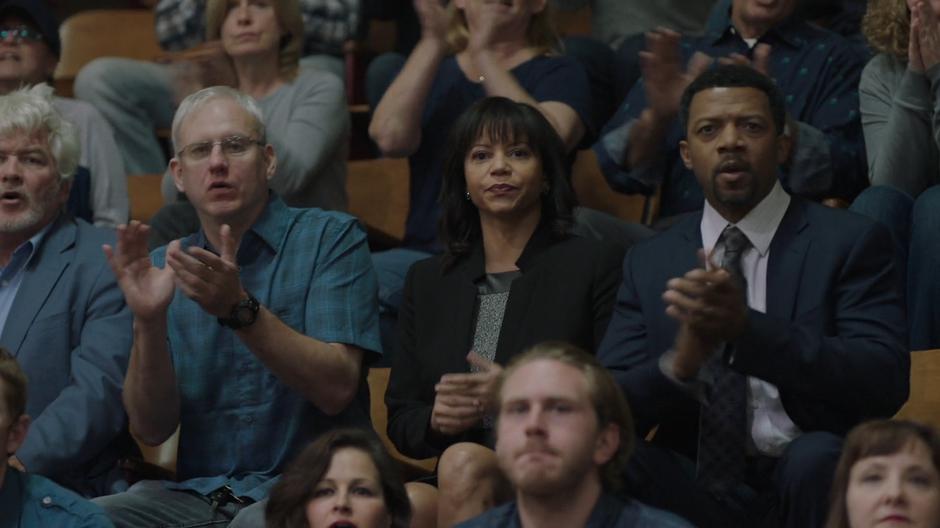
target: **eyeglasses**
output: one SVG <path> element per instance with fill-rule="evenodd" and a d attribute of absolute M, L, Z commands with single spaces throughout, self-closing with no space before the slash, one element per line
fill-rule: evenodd
<path fill-rule="evenodd" d="M 17 43 L 21 42 L 25 40 L 33 42 L 39 42 L 43 40 L 43 35 L 39 32 L 29 27 L 21 25 L 22 26 L 12 27 L 0 28 L 0 40 L 7 40 L 8 37 L 12 35 Z"/>
<path fill-rule="evenodd" d="M 193 143 L 182 148 L 177 152 L 177 156 L 185 158 L 191 161 L 201 161 L 207 159 L 216 145 L 220 145 L 223 154 L 227 157 L 237 157 L 244 156 L 249 150 L 251 146 L 256 145 L 262 146 L 264 143 L 258 140 L 237 135 L 228 137 L 215 141 L 208 141 Z"/>

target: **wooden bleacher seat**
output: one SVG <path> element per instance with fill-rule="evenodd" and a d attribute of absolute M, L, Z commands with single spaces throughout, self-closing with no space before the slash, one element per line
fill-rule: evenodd
<path fill-rule="evenodd" d="M 371 414 L 373 426 L 383 444 L 392 457 L 399 462 L 402 467 L 405 479 L 410 480 L 419 477 L 433 474 L 437 463 L 437 458 L 418 460 L 410 458 L 400 453 L 388 437 L 386 432 L 387 420 L 387 408 L 384 401 L 384 397 L 389 382 L 390 368 L 370 368 L 368 375 L 371 403 Z"/>
<path fill-rule="evenodd" d="M 127 179 L 128 194 L 130 205 L 130 218 L 147 224 L 153 216 L 163 205 L 163 199 L 160 188 L 163 174 L 150 174 L 130 175 Z"/>
<path fill-rule="evenodd" d="M 940 431 L 940 383 L 940 349 L 911 352 L 911 379 L 909 399 L 895 417 L 917 421 L 932 426 Z"/>
<path fill-rule="evenodd" d="M 572 171 L 572 185 L 580 205 L 605 212 L 624 220 L 649 225 L 655 220 L 658 214 L 659 202 L 659 194 L 651 196 L 637 195 L 629 195 L 617 192 L 612 189 L 604 177 L 599 167 L 595 153 L 591 149 L 579 150 Z"/>
<path fill-rule="evenodd" d="M 72 87 L 75 77 L 81 68 L 93 59 L 106 56 L 123 57 L 144 60 L 153 60 L 163 54 L 155 35 L 153 11 L 149 9 L 99 9 L 79 12 L 67 18 L 60 26 L 60 36 L 62 43 L 62 51 L 58 65 L 53 75 L 57 94 L 61 96 L 71 97 L 73 93 Z"/>
<path fill-rule="evenodd" d="M 409 167 L 406 159 L 381 158 L 377 159 L 349 161 L 347 165 L 347 181 L 346 185 L 349 201 L 349 213 L 359 218 L 365 225 L 369 234 L 370 243 L 377 243 L 386 248 L 400 243 L 404 235 L 409 202 Z"/>

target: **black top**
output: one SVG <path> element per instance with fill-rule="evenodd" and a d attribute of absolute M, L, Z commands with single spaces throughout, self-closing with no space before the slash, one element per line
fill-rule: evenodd
<path fill-rule="evenodd" d="M 437 456 L 452 443 L 466 441 L 489 444 L 481 428 L 445 439 L 429 433 L 429 423 L 435 394 L 434 387 L 444 373 L 470 372 L 465 358 L 471 347 L 479 281 L 485 274 L 482 244 L 445 271 L 441 255 L 418 262 L 410 270 L 406 279 L 405 294 L 399 316 L 401 351 L 394 357 L 386 399 L 388 410 L 388 436 L 402 453 L 417 458 Z M 563 340 L 594 352 L 606 330 L 621 274 L 622 249 L 600 242 L 573 236 L 555 240 L 546 228 L 540 228 L 533 236 L 517 262 L 521 275 L 512 282 L 494 360 L 503 366 L 513 356 L 535 344 L 547 340 Z"/>

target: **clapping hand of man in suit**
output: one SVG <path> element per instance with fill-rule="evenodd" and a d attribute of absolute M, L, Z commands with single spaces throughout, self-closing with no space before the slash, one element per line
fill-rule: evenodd
<path fill-rule="evenodd" d="M 499 365 L 472 351 L 467 355 L 467 362 L 478 368 L 478 372 L 444 374 L 435 387 L 436 394 L 431 416 L 431 429 L 443 435 L 452 436 L 462 433 L 478 424 L 488 412 L 493 411 L 492 407 L 495 401 L 494 389 L 502 369 Z"/>
<path fill-rule="evenodd" d="M 680 322 L 680 328 L 674 345 L 673 372 L 678 379 L 690 379 L 696 376 L 701 368 L 722 342 L 733 342 L 746 328 L 748 308 L 744 288 L 729 271 L 715 264 L 710 255 L 706 257 L 704 250 L 699 249 L 699 258 L 703 266 L 692 269 L 684 275 L 669 280 L 662 299 L 667 303 L 666 313 Z"/>

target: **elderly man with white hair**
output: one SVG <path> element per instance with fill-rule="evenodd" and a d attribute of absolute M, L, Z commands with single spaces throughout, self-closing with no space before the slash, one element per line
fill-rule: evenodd
<path fill-rule="evenodd" d="M 0 344 L 12 352 L 33 386 L 26 412 L 35 419 L 22 445 L 9 461 L 14 467 L 49 477 L 89 497 L 121 490 L 123 480 L 116 464 L 129 442 L 120 396 L 131 343 L 131 317 L 119 288 L 99 249 L 114 238 L 112 233 L 95 227 L 64 212 L 80 150 L 77 131 L 56 111 L 49 86 L 39 85 L 29 90 L 19 90 L 0 97 Z"/>

